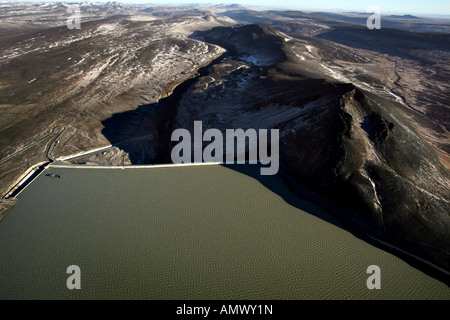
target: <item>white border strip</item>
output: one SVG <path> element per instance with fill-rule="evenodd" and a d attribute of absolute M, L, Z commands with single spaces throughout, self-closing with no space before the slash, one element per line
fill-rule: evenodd
<path fill-rule="evenodd" d="M 80 169 L 154 169 L 165 168 L 186 167 L 209 166 L 219 165 L 226 164 L 221 162 L 207 162 L 205 163 L 197 163 L 175 164 L 151 165 L 136 165 L 116 166 L 112 166 L 90 165 L 68 165 L 50 164 L 49 167 L 52 168 L 57 168 Z"/>
<path fill-rule="evenodd" d="M 113 145 L 109 145 L 109 146 L 99 148 L 85 152 L 80 153 L 78 154 L 63 158 L 57 158 L 56 161 L 66 161 L 71 159 L 80 157 L 91 154 L 91 153 L 95 153 L 103 150 L 108 149 L 113 147 Z"/>

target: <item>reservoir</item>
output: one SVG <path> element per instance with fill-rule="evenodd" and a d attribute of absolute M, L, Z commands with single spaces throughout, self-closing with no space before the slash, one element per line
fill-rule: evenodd
<path fill-rule="evenodd" d="M 414 268 L 402 260 L 363 241 L 341 227 L 338 222 L 316 206 L 292 195 L 279 176 L 253 177 L 260 173 L 255 166 L 218 166 L 209 166 L 148 169 L 69 169 L 50 167 L 19 195 L 19 201 L 0 224 L 0 299 L 273 299 L 450 299 L 450 289 L 443 283 Z M 70 265 L 79 265 L 81 272 L 81 290 L 69 290 L 65 284 L 70 275 L 65 272 Z M 381 290 L 368 290 L 366 283 L 369 276 L 366 271 L 372 264 L 381 268 Z M 49 177 L 45 174 L 60 174 L 61 178 Z"/>

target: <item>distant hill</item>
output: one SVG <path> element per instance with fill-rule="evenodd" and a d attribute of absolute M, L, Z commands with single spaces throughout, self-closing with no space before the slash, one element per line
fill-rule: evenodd
<path fill-rule="evenodd" d="M 227 4 L 229 5 L 225 4 L 222 3 L 214 6 L 216 8 L 232 10 L 235 9 L 241 9 L 244 7 L 238 4 Z"/>
<path fill-rule="evenodd" d="M 419 19 L 421 18 L 411 15 L 390 15 L 386 17 L 392 18 L 401 19 Z"/>

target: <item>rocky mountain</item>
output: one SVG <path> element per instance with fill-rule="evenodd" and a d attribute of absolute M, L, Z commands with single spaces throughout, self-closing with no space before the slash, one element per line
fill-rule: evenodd
<path fill-rule="evenodd" d="M 178 93 L 177 98 L 142 107 L 137 110 L 115 115 L 103 122 L 105 126 L 103 133 L 111 142 L 129 140 L 144 133 L 145 127 L 157 133 L 153 142 L 144 148 L 131 144 L 124 148 L 134 163 L 169 162 L 171 149 L 170 134 L 175 128 L 189 128 L 193 133 L 193 122 L 201 120 L 208 128 L 216 128 L 223 131 L 227 128 L 280 128 L 282 172 L 292 184 L 306 186 L 308 191 L 302 190 L 301 195 L 318 201 L 330 203 L 337 215 L 349 225 L 386 240 L 394 240 L 395 245 L 408 246 L 408 251 L 434 261 L 447 270 L 449 263 L 450 234 L 449 197 L 449 169 L 442 163 L 434 147 L 424 139 L 417 128 L 417 123 L 428 121 L 380 86 L 376 87 L 377 75 L 367 74 L 364 83 L 344 81 L 336 74 L 332 81 L 329 67 L 325 66 L 321 50 L 326 50 L 326 46 L 292 38 L 272 29 L 259 25 L 246 25 L 239 27 L 217 27 L 210 30 L 194 33 L 191 37 L 224 47 L 227 53 L 224 59 L 210 66 L 209 70 Z M 359 61 L 350 50 L 347 55 L 368 68 L 376 63 L 370 59 Z M 371 90 L 367 90 L 366 83 L 373 83 Z M 152 109 L 150 115 L 145 116 L 144 111 Z M 139 125 L 131 119 L 139 119 Z"/>

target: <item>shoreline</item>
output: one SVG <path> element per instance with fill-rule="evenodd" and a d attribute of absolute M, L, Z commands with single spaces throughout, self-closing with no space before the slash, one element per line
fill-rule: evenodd
<path fill-rule="evenodd" d="M 61 287 L 61 281 L 54 277 L 54 269 L 59 270 L 67 265 L 58 257 L 76 257 L 75 264 L 85 268 L 96 282 L 88 285 L 90 297 L 120 295 L 123 288 L 135 297 L 169 297 L 178 294 L 166 286 L 173 281 L 159 273 L 179 275 L 179 263 L 164 259 L 158 259 L 158 253 L 168 257 L 179 252 L 180 244 L 185 248 L 178 262 L 199 261 L 191 268 L 184 268 L 179 283 L 186 297 L 197 291 L 199 297 L 226 292 L 215 288 L 227 290 L 229 282 L 233 287 L 226 295 L 236 292 L 243 296 L 265 298 L 277 288 L 277 296 L 289 299 L 315 298 L 322 299 L 383 299 L 387 297 L 395 299 L 448 299 L 448 287 L 388 254 L 355 238 L 343 230 L 311 216 L 316 210 L 308 203 L 291 199 L 305 212 L 300 212 L 250 176 L 246 176 L 227 168 L 214 166 L 185 169 L 165 169 L 157 171 L 124 171 L 49 169 L 21 196 L 20 203 L 5 220 L 4 233 L 5 245 L 18 243 L 27 251 L 11 250 L 11 258 L 4 261 L 25 261 L 25 266 L 51 264 L 35 282 L 36 293 L 30 290 L 30 294 L 41 296 L 53 289 L 51 295 L 57 297 L 62 293 L 73 294 Z M 372 264 L 381 266 L 382 291 L 366 290 L 366 267 Z M 13 295 L 17 292 L 17 283 L 29 285 L 28 279 L 15 272 L 20 269 L 11 269 L 20 281 L 8 276 L 5 285 Z M 265 179 L 282 194 L 291 197 L 287 186 L 277 177 Z M 241 171 L 257 174 L 259 168 L 241 165 Z M 35 230 L 25 237 L 20 236 L 24 229 L 20 226 L 29 226 Z M 104 242 L 117 229 L 124 240 L 117 238 Z M 105 278 L 103 265 L 113 265 Z M 44 175 L 60 173 L 62 179 L 55 179 Z M 220 280 L 220 274 L 230 275 L 226 283 Z M 414 289 L 409 291 L 411 278 L 421 280 L 412 284 Z M 58 232 L 53 236 L 47 237 L 56 226 Z M 52 260 L 52 252 L 63 252 L 56 255 L 57 260 Z M 280 274 L 287 280 L 279 284 Z M 329 288 L 329 281 L 335 281 L 336 285 Z M 197 274 L 206 274 L 205 278 L 198 279 Z M 46 270 L 50 270 L 49 282 L 46 276 Z M 148 290 L 148 285 L 154 285 L 155 290 Z M 252 201 L 252 193 L 260 201 Z M 207 198 L 211 205 L 202 205 Z M 31 253 L 37 250 L 40 259 Z M 235 261 L 242 261 L 236 270 Z M 148 275 L 149 260 L 152 273 Z M 39 250 L 43 246 L 53 250 Z M 111 290 L 104 290 L 112 282 Z M 206 284 L 218 282 L 213 287 Z M 246 292 L 237 291 L 241 286 Z M 213 243 L 203 241 L 212 238 Z M 202 185 L 199 189 L 191 184 Z M 203 197 L 205 191 L 210 197 Z M 250 207 L 245 204 L 250 199 Z M 228 191 L 222 194 L 223 187 Z"/>
<path fill-rule="evenodd" d="M 291 177 L 288 176 L 283 168 L 280 168 L 279 175 L 294 195 L 300 198 L 311 202 L 317 205 L 326 211 L 340 222 L 347 231 L 364 241 L 401 259 L 413 267 L 429 276 L 434 278 L 450 287 L 450 272 L 421 256 L 417 250 L 411 247 L 412 243 L 406 243 L 402 242 L 393 235 L 385 234 L 365 223 L 362 219 L 358 219 L 341 208 L 334 206 L 327 200 L 316 194 L 304 186 L 300 185 L 297 181 L 293 181 Z"/>
<path fill-rule="evenodd" d="M 9 191 L 5 193 L 1 199 L 13 199 L 19 194 L 47 168 L 50 162 L 40 162 L 28 168 L 12 185 L 9 189 Z M 38 172 L 36 176 L 29 181 L 28 181 L 32 176 L 36 174 Z M 21 189 L 18 193 L 14 195 L 14 192 Z M 39 172 L 37 171 L 42 170 Z"/>
<path fill-rule="evenodd" d="M 166 168 L 187 167 L 210 166 L 219 165 L 223 165 L 226 163 L 212 162 L 205 163 L 197 163 L 175 164 L 148 165 L 132 165 L 116 166 L 112 165 L 108 166 L 102 165 L 79 165 L 73 164 L 75 165 L 65 164 L 50 164 L 49 166 L 50 168 L 73 169 L 119 169 L 123 170 L 130 169 L 155 169 Z M 244 164 L 243 162 L 238 164 Z"/>
<path fill-rule="evenodd" d="M 330 203 L 316 194 L 295 182 L 291 179 L 281 167 L 280 169 L 279 176 L 295 196 L 313 203 L 324 209 L 333 217 L 342 223 L 344 229 L 350 232 L 355 236 L 359 237 L 364 241 L 398 257 L 417 269 L 449 286 L 450 286 L 450 273 L 441 267 L 426 259 L 402 248 L 402 243 L 398 243 L 396 239 L 382 234 L 363 222 L 355 220 L 357 218 L 347 215 L 338 208 L 332 207 Z M 38 177 L 49 168 L 60 169 L 86 169 L 109 170 L 114 169 L 118 170 L 137 169 L 155 169 L 182 168 L 206 166 L 216 166 L 249 165 L 248 161 L 229 164 L 222 162 L 210 162 L 178 164 L 140 165 L 127 165 L 123 166 L 105 165 L 88 165 L 66 164 L 44 163 L 37 164 L 31 167 L 23 174 L 21 179 L 10 190 L 2 199 L 11 200 L 17 200 L 16 196 L 24 190 Z M 100 151 L 109 147 L 92 150 L 84 153 L 84 155 Z M 60 158 L 55 161 L 80 157 L 79 155 L 66 158 Z M 19 190 L 17 194 L 13 193 Z"/>

